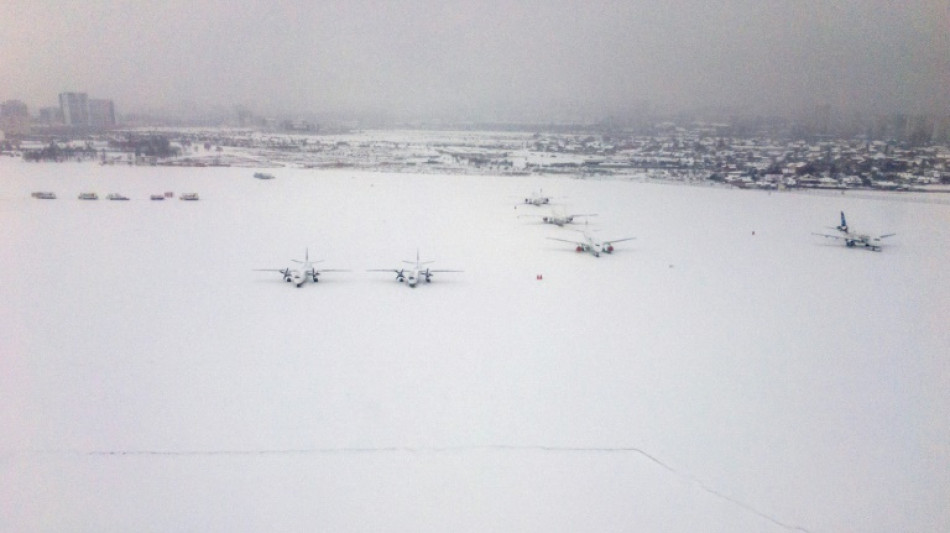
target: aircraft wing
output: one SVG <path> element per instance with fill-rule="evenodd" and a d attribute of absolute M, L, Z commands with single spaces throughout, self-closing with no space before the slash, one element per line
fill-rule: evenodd
<path fill-rule="evenodd" d="M 386 269 L 367 269 L 366 272 L 388 272 L 399 273 L 403 271 L 405 269 L 401 269 L 390 268 Z"/>
<path fill-rule="evenodd" d="M 883 239 L 886 238 L 891 237 L 896 235 L 896 233 L 889 233 L 891 234 L 886 234 L 878 236 L 875 240 Z"/>
<path fill-rule="evenodd" d="M 630 238 L 625 238 L 609 240 L 604 240 L 603 242 L 607 244 L 612 244 L 625 241 L 635 240 L 637 238 L 635 237 L 628 237 Z"/>
<path fill-rule="evenodd" d="M 258 271 L 273 272 L 284 273 L 289 269 L 253 269 L 253 271 Z"/>
<path fill-rule="evenodd" d="M 850 238 L 839 235 L 835 235 L 819 233 L 814 233 L 814 232 L 811 234 L 818 236 L 840 240 L 853 240 L 853 237 Z"/>
<path fill-rule="evenodd" d="M 455 270 L 441 269 L 437 270 L 431 269 L 426 270 L 430 273 L 456 273 L 465 272 L 462 270 Z"/>
<path fill-rule="evenodd" d="M 569 243 L 575 245 L 586 246 L 587 244 L 586 242 L 564 239 L 552 237 L 547 237 L 547 239 L 552 240 Z"/>
<path fill-rule="evenodd" d="M 566 217 L 586 217 L 599 216 L 596 214 L 569 214 L 571 215 L 566 215 Z"/>

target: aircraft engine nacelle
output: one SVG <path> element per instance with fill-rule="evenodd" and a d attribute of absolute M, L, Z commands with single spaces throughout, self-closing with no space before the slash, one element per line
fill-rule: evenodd
<path fill-rule="evenodd" d="M 614 251 L 614 247 L 610 244 L 605 244 L 603 248 L 603 251 L 607 253 L 611 253 Z"/>
<path fill-rule="evenodd" d="M 284 279 L 285 282 L 291 282 L 292 280 L 292 276 L 291 278 L 290 274 L 285 274 Z"/>
<path fill-rule="evenodd" d="M 401 283 L 405 281 L 405 277 L 401 275 L 397 275 L 396 280 L 396 281 Z"/>
<path fill-rule="evenodd" d="M 583 247 L 579 245 L 577 246 L 576 247 L 576 252 L 581 252 L 583 251 Z"/>
<path fill-rule="evenodd" d="M 551 219 L 548 217 L 546 216 L 542 218 L 542 219 L 544 223 L 549 223 Z"/>

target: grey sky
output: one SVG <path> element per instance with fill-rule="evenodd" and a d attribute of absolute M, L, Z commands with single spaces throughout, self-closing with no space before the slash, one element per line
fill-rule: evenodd
<path fill-rule="evenodd" d="M 396 115 L 477 119 L 596 118 L 649 106 L 662 111 L 722 105 L 766 113 L 785 113 L 825 103 L 842 110 L 950 113 L 950 3 L 945 0 L 812 0 L 530 1 L 330 1 L 230 2 L 215 0 L 166 0 L 162 2 L 7 0 L 0 2 L 0 99 L 18 98 L 35 107 L 55 104 L 59 91 L 76 90 L 114 99 L 119 112 L 142 108 L 177 107 L 182 101 L 230 106 L 240 103 L 265 114 L 294 110 L 322 112 L 391 112 Z"/>

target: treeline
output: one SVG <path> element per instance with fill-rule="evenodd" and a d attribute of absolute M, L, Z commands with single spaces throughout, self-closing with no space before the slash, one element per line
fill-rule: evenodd
<path fill-rule="evenodd" d="M 23 160 L 35 162 L 42 161 L 64 161 L 70 159 L 92 158 L 96 157 L 97 153 L 95 149 L 89 146 L 79 147 L 73 147 L 71 146 L 61 147 L 54 142 L 48 146 L 38 150 L 28 150 L 23 153 Z"/>
<path fill-rule="evenodd" d="M 155 136 L 139 137 L 129 134 L 125 140 L 113 140 L 109 142 L 110 147 L 116 150 L 124 152 L 134 153 L 136 157 L 156 157 L 161 158 L 177 156 L 180 152 L 180 148 L 172 146 L 168 138 L 163 136 Z"/>

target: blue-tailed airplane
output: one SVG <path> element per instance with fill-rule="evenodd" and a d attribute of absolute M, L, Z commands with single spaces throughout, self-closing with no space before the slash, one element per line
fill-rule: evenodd
<path fill-rule="evenodd" d="M 840 225 L 829 229 L 835 229 L 840 233 L 836 235 L 821 233 L 812 233 L 816 235 L 844 241 L 847 247 L 853 247 L 857 246 L 869 248 L 873 251 L 881 251 L 882 239 L 896 235 L 896 233 L 890 233 L 876 236 L 867 234 L 858 233 L 854 231 L 848 226 L 844 212 L 840 212 L 841 221 Z"/>

